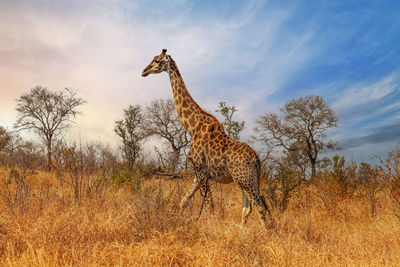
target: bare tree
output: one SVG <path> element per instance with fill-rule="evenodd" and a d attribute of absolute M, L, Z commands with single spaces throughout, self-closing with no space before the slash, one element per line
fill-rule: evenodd
<path fill-rule="evenodd" d="M 134 165 L 139 155 L 141 148 L 141 142 L 143 137 L 140 131 L 140 126 L 143 121 L 142 108 L 138 105 L 133 106 L 131 105 L 126 109 L 124 111 L 124 115 L 123 119 L 115 122 L 115 126 L 114 130 L 117 135 L 122 139 L 122 144 L 121 149 L 123 152 L 123 158 L 128 162 L 128 170 L 133 171 Z"/>
<path fill-rule="evenodd" d="M 69 144 L 65 141 L 63 143 L 59 142 L 57 148 L 55 151 L 56 160 L 55 169 L 61 184 L 61 192 L 64 197 L 64 184 L 70 187 L 74 193 L 75 201 L 79 201 L 84 195 L 91 197 L 93 193 L 105 193 L 109 185 L 109 179 L 112 173 L 115 169 L 117 165 L 117 157 L 109 148 L 100 142 L 83 144 L 75 142 Z"/>
<path fill-rule="evenodd" d="M 14 154 L 14 153 L 21 144 L 22 140 L 17 133 L 10 132 L 0 126 L 0 164 L 8 166 L 13 164 Z"/>
<path fill-rule="evenodd" d="M 238 111 L 238 109 L 234 106 L 227 106 L 226 102 L 224 101 L 220 101 L 217 109 L 216 112 L 221 114 L 225 120 L 221 122 L 221 124 L 225 132 L 230 136 L 235 139 L 239 140 L 240 138 L 240 133 L 244 128 L 245 121 L 241 121 L 243 122 L 234 121 L 233 118 L 234 113 Z"/>
<path fill-rule="evenodd" d="M 28 141 L 24 141 L 18 138 L 19 143 L 12 155 L 10 172 L 7 178 L 4 182 L 5 190 L 0 193 L 1 196 L 5 202 L 9 207 L 18 207 L 25 209 L 31 198 L 32 194 L 32 184 L 27 178 L 36 172 L 35 171 L 42 161 L 41 152 L 41 148 L 36 144 Z"/>
<path fill-rule="evenodd" d="M 72 90 L 67 88 L 61 91 L 56 92 L 50 91 L 45 87 L 37 86 L 21 96 L 17 100 L 17 120 L 14 127 L 20 130 L 33 130 L 41 137 L 45 144 L 47 149 L 47 165 L 49 169 L 51 169 L 52 157 L 52 146 L 55 139 L 59 133 L 60 133 L 72 123 L 72 118 L 75 118 L 80 113 L 76 108 L 87 102 L 81 98 L 76 97 L 76 93 Z"/>
<path fill-rule="evenodd" d="M 1 151 L 7 146 L 11 139 L 11 135 L 4 127 L 0 126 L 0 151 Z"/>
<path fill-rule="evenodd" d="M 144 136 L 148 137 L 153 136 L 157 136 L 168 142 L 171 147 L 172 151 L 170 158 L 171 168 L 172 172 L 175 173 L 179 160 L 181 152 L 187 148 L 191 141 L 190 137 L 181 123 L 180 119 L 176 111 L 174 103 L 172 99 L 157 99 L 150 104 L 146 109 L 145 117 L 142 129 Z"/>
<path fill-rule="evenodd" d="M 291 100 L 285 104 L 285 107 L 281 109 L 282 115 L 279 116 L 274 113 L 267 113 L 257 120 L 257 126 L 255 130 L 257 136 L 255 138 L 264 142 L 273 147 L 282 147 L 288 151 L 301 151 L 308 157 L 311 167 L 312 177 L 316 176 L 316 165 L 319 153 L 326 149 L 332 149 L 336 148 L 336 143 L 331 141 L 326 140 L 326 131 L 333 127 L 337 127 L 337 118 L 333 111 L 325 102 L 322 97 L 311 95 Z"/>

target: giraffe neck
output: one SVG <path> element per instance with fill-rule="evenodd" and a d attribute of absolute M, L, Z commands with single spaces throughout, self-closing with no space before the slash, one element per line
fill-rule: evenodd
<path fill-rule="evenodd" d="M 178 69 L 175 63 L 172 60 L 168 73 L 169 73 L 172 90 L 177 111 L 183 125 L 189 134 L 194 138 L 196 131 L 200 126 L 210 124 L 216 121 L 215 117 L 203 111 L 200 107 L 194 100 L 189 93 L 186 87 Z"/>

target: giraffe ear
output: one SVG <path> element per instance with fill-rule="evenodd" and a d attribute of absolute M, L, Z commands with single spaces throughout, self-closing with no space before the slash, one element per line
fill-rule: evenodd
<path fill-rule="evenodd" d="M 162 51 L 162 55 L 163 53 L 165 55 L 167 51 L 167 49 L 163 49 Z"/>

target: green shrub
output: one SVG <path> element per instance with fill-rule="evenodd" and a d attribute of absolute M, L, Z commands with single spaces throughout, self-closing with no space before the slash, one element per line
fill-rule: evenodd
<path fill-rule="evenodd" d="M 140 192 L 142 188 L 142 179 L 139 177 L 135 177 L 132 172 L 126 171 L 125 171 L 121 173 L 117 170 L 115 168 L 111 176 L 111 182 L 118 188 L 126 186 L 130 188 L 133 192 Z"/>

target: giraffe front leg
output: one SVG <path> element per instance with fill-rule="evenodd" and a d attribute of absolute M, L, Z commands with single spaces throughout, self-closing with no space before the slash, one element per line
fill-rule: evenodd
<path fill-rule="evenodd" d="M 203 168 L 197 171 L 197 179 L 200 183 L 200 193 L 202 197 L 202 202 L 198 218 L 199 218 L 203 209 L 204 208 L 208 209 L 211 213 L 214 213 L 214 204 L 213 200 L 210 186 L 209 181 L 210 176 L 208 171 Z"/>
<path fill-rule="evenodd" d="M 205 193 L 204 200 L 206 207 L 209 207 L 210 212 L 213 213 L 214 213 L 214 204 L 212 195 L 211 188 L 209 185 L 203 184 L 202 183 L 201 188 L 204 195 Z"/>
<path fill-rule="evenodd" d="M 210 208 L 211 213 L 214 213 L 214 204 L 211 190 L 210 189 L 209 187 L 208 203 Z"/>
<path fill-rule="evenodd" d="M 182 216 L 185 208 L 186 208 L 189 201 L 192 198 L 195 193 L 200 187 L 200 183 L 196 177 L 195 177 L 191 187 L 189 191 L 184 197 L 181 201 L 180 206 L 180 213 Z"/>

